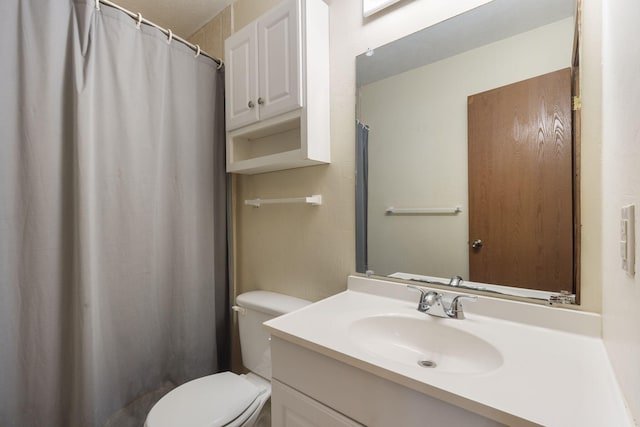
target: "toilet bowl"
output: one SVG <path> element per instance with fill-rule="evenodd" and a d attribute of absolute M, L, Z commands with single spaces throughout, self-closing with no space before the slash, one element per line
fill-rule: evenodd
<path fill-rule="evenodd" d="M 252 372 L 242 376 L 231 372 L 223 372 L 195 379 L 175 388 L 159 400 L 150 411 L 145 422 L 145 427 L 188 427 L 192 426 L 225 427 L 255 426 L 257 421 L 267 419 L 261 412 L 271 395 L 271 360 L 269 334 L 262 328 L 262 323 L 275 317 L 299 309 L 311 303 L 305 300 L 267 291 L 253 291 L 239 295 L 233 308 L 238 314 L 238 319 L 243 365 Z"/>

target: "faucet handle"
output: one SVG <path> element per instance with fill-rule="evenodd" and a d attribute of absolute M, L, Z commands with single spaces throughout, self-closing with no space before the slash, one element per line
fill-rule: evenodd
<path fill-rule="evenodd" d="M 426 300 L 429 293 L 429 291 L 423 288 L 413 285 L 407 285 L 407 288 L 419 291 L 421 295 L 420 296 L 419 304 L 418 305 L 417 310 L 422 312 L 427 311 L 425 310 L 429 308 L 426 305 Z"/>
<path fill-rule="evenodd" d="M 476 295 L 462 294 L 453 298 L 453 299 L 447 313 L 450 317 L 458 319 L 463 319 L 465 318 L 461 299 L 468 299 L 475 302 L 478 298 Z"/>
<path fill-rule="evenodd" d="M 417 310 L 424 313 L 428 312 L 432 307 L 439 307 L 444 315 L 444 310 L 442 302 L 442 294 L 433 290 L 429 290 L 412 285 L 407 285 L 407 287 L 413 289 L 418 290 L 421 294 L 420 301 Z"/>
<path fill-rule="evenodd" d="M 460 286 L 462 284 L 463 280 L 463 278 L 459 275 L 452 277 L 449 282 L 449 286 L 456 287 Z"/>

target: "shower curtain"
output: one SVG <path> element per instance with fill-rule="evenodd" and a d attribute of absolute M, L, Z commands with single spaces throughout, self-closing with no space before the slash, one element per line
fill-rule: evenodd
<path fill-rule="evenodd" d="M 368 269 L 368 240 L 367 236 L 368 222 L 368 141 L 369 127 L 356 119 L 356 212 L 356 272 L 365 273 Z"/>
<path fill-rule="evenodd" d="M 151 401 L 177 384 L 225 368 L 228 361 L 228 295 L 226 238 L 223 105 L 223 74 L 209 58 L 195 56 L 193 51 L 146 24 L 137 29 L 136 20 L 104 4 L 98 11 L 93 0 L 1 0 L 0 5 L 0 426 L 61 426 L 140 425 Z"/>

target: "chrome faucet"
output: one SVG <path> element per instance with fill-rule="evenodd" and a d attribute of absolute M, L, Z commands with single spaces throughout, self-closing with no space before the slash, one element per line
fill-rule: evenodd
<path fill-rule="evenodd" d="M 443 299 L 443 294 L 435 291 L 429 290 L 408 284 L 408 288 L 419 291 L 421 294 L 417 309 L 418 311 L 438 317 L 460 319 L 465 319 L 461 300 L 465 298 L 472 300 L 477 300 L 477 296 L 473 295 L 464 294 L 454 297 L 448 308 L 445 305 Z"/>
<path fill-rule="evenodd" d="M 461 276 L 457 275 L 458 276 L 455 276 L 450 279 L 449 286 L 456 287 L 460 286 L 462 283 L 463 282 L 463 278 Z"/>

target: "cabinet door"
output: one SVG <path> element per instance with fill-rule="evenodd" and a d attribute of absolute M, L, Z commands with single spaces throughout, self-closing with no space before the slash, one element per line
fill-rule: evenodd
<path fill-rule="evenodd" d="M 259 117 L 258 98 L 258 66 L 257 43 L 257 26 L 254 22 L 231 36 L 225 42 L 225 61 L 227 65 L 225 84 L 226 116 L 227 130 L 231 130 L 257 121 Z"/>
<path fill-rule="evenodd" d="M 272 380 L 272 392 L 271 403 L 272 425 L 282 427 L 362 427 L 362 424 L 357 423 L 326 406 L 281 383 L 276 380 Z"/>
<path fill-rule="evenodd" d="M 302 66 L 301 49 L 301 17 L 300 0 L 293 0 L 284 3 L 266 14 L 258 22 L 259 52 L 259 76 L 260 120 L 287 112 L 303 105 L 301 85 Z"/>

